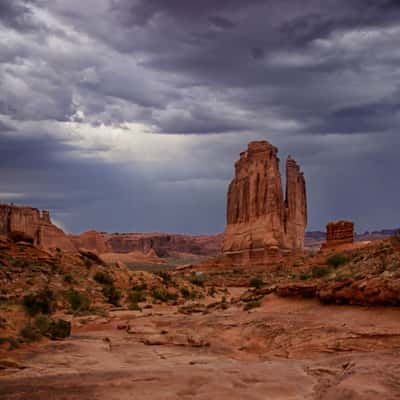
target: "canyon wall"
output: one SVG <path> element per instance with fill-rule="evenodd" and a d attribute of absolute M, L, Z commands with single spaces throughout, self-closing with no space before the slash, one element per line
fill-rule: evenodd
<path fill-rule="evenodd" d="M 306 190 L 304 176 L 296 162 L 289 155 L 286 165 L 286 194 L 284 199 L 277 152 L 277 148 L 266 141 L 257 141 L 248 143 L 248 149 L 240 154 L 240 158 L 235 164 L 235 175 L 229 186 L 227 197 L 227 224 L 224 234 L 223 253 L 232 259 L 232 263 L 247 264 L 263 263 L 275 260 L 281 253 L 302 250 L 304 245 L 304 233 L 307 220 Z"/>
<path fill-rule="evenodd" d="M 144 254 L 154 253 L 160 257 L 164 257 L 178 253 L 185 253 L 197 255 L 212 256 L 216 255 L 221 252 L 222 242 L 222 235 L 199 236 L 159 233 L 110 233 L 91 231 L 79 235 L 71 235 L 71 239 L 77 248 L 82 247 L 100 253 L 121 253 L 140 252 Z"/>
<path fill-rule="evenodd" d="M 5 204 L 0 204 L 0 235 L 15 241 L 21 240 L 29 242 L 46 250 L 52 251 L 58 248 L 65 251 L 74 251 L 75 247 L 72 242 L 64 232 L 51 222 L 49 212 L 45 210 L 41 212 L 35 208 L 27 206 L 20 206 Z"/>
<path fill-rule="evenodd" d="M 29 242 L 49 252 L 58 249 L 69 252 L 73 252 L 83 248 L 100 254 L 105 253 L 121 253 L 140 252 L 144 254 L 155 254 L 160 257 L 172 256 L 176 253 L 185 253 L 203 256 L 213 256 L 220 253 L 222 245 L 222 235 L 198 236 L 160 233 L 111 233 L 90 231 L 77 235 L 67 235 L 62 230 L 52 223 L 49 212 L 45 210 L 41 212 L 35 208 L 27 206 L 19 206 L 7 204 L 0 204 L 0 235 L 12 240 Z"/>

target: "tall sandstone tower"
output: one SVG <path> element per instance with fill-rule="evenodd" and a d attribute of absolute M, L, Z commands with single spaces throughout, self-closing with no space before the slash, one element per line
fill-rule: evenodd
<path fill-rule="evenodd" d="M 302 250 L 304 245 L 304 233 L 307 221 L 306 189 L 304 176 L 295 160 L 289 156 L 286 165 L 286 194 L 284 198 L 277 154 L 277 148 L 266 141 L 257 141 L 248 143 L 248 149 L 240 154 L 240 158 L 235 164 L 235 175 L 229 186 L 227 198 L 227 224 L 224 235 L 223 253 L 231 258 L 233 262 L 242 264 L 267 263 L 283 253 Z"/>

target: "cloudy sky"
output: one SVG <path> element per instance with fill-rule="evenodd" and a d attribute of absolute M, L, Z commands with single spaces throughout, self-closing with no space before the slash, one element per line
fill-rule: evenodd
<path fill-rule="evenodd" d="M 235 160 L 250 140 L 266 139 L 278 146 L 281 160 L 291 153 L 301 165 L 306 175 L 309 204 L 309 230 L 322 229 L 329 220 L 340 218 L 354 219 L 357 231 L 400 226 L 399 150 L 400 142 L 400 2 L 395 0 L 14 0 L 0 0 L 0 200 L 50 209 L 55 220 L 71 233 L 92 229 L 111 231 L 158 231 L 200 233 L 222 232 L 225 222 L 225 196 Z"/>

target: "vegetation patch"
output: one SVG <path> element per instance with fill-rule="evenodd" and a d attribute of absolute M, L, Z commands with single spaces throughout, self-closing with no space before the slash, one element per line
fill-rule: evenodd
<path fill-rule="evenodd" d="M 347 256 L 343 254 L 339 253 L 331 255 L 327 259 L 327 263 L 328 265 L 333 267 L 336 268 L 347 263 L 349 260 Z"/>
<path fill-rule="evenodd" d="M 112 285 L 114 282 L 113 277 L 112 279 L 111 275 L 106 272 L 99 271 L 94 275 L 93 279 L 98 283 L 104 285 Z"/>
<path fill-rule="evenodd" d="M 152 292 L 152 296 L 154 300 L 157 300 L 162 302 L 175 301 L 178 299 L 178 295 L 176 293 L 172 293 L 166 290 L 162 290 L 154 289 Z"/>
<path fill-rule="evenodd" d="M 52 291 L 47 288 L 35 294 L 26 295 L 23 299 L 23 305 L 25 310 L 30 316 L 34 316 L 38 314 L 43 314 L 48 315 L 53 312 L 54 304 L 54 295 Z"/>
<path fill-rule="evenodd" d="M 88 311 L 90 307 L 90 300 L 87 294 L 79 292 L 73 289 L 70 289 L 67 294 L 67 298 L 69 305 L 70 309 L 75 313 L 77 312 Z"/>
<path fill-rule="evenodd" d="M 264 287 L 264 283 L 262 279 L 258 277 L 255 277 L 251 278 L 249 283 L 250 287 L 252 287 L 256 289 L 260 289 L 263 285 Z"/>
<path fill-rule="evenodd" d="M 105 298 L 107 302 L 117 307 L 120 307 L 121 293 L 114 285 L 107 285 L 103 287 L 102 292 L 102 293 Z"/>

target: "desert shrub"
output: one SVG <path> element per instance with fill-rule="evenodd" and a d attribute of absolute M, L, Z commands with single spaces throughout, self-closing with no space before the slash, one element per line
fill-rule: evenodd
<path fill-rule="evenodd" d="M 246 311 L 250 310 L 254 308 L 260 307 L 261 304 L 260 301 L 256 300 L 252 300 L 254 301 L 247 302 L 244 307 L 243 309 Z"/>
<path fill-rule="evenodd" d="M 74 280 L 71 274 L 65 274 L 63 277 L 63 281 L 66 283 L 71 284 L 75 281 Z"/>
<path fill-rule="evenodd" d="M 65 338 L 70 336 L 71 332 L 71 323 L 62 319 L 59 319 L 55 321 L 53 320 L 50 324 L 47 331 L 46 331 L 45 335 L 51 338 L 52 340 L 61 339 Z"/>
<path fill-rule="evenodd" d="M 171 275 L 167 272 L 163 271 L 157 271 L 153 273 L 158 276 L 162 279 L 164 284 L 168 285 L 172 283 L 172 279 Z"/>
<path fill-rule="evenodd" d="M 144 291 L 138 290 L 130 290 L 128 294 L 128 301 L 131 303 L 137 303 L 146 301 L 146 294 Z"/>
<path fill-rule="evenodd" d="M 208 294 L 209 296 L 214 297 L 216 294 L 216 288 L 213 286 L 208 289 Z"/>
<path fill-rule="evenodd" d="M 139 305 L 138 303 L 132 302 L 134 303 L 130 303 L 128 308 L 130 309 L 128 310 L 137 311 L 142 311 L 142 309 Z"/>
<path fill-rule="evenodd" d="M 35 264 L 28 260 L 20 259 L 14 259 L 11 261 L 11 265 L 16 268 L 27 269 L 31 270 L 35 268 L 36 266 Z"/>
<path fill-rule="evenodd" d="M 99 271 L 94 275 L 94 280 L 100 284 L 105 285 L 112 285 L 113 283 L 114 282 L 112 277 L 107 272 L 103 272 Z"/>
<path fill-rule="evenodd" d="M 147 289 L 147 284 L 145 282 L 142 282 L 135 284 L 132 288 L 133 291 L 143 291 Z"/>
<path fill-rule="evenodd" d="M 249 285 L 254 288 L 259 289 L 264 285 L 263 280 L 257 277 L 254 277 L 250 279 Z"/>
<path fill-rule="evenodd" d="M 178 299 L 178 295 L 174 293 L 172 293 L 166 290 L 160 290 L 154 289 L 152 292 L 152 297 L 156 300 L 158 300 L 164 302 L 171 301 L 175 301 Z"/>
<path fill-rule="evenodd" d="M 86 311 L 89 309 L 90 305 L 90 300 L 86 293 L 82 293 L 77 291 L 73 289 L 70 289 L 67 294 L 67 298 L 70 308 L 73 312 Z"/>
<path fill-rule="evenodd" d="M 105 298 L 107 302 L 115 306 L 120 306 L 121 293 L 120 292 L 114 285 L 105 285 L 102 290 L 102 293 Z"/>
<path fill-rule="evenodd" d="M 300 273 L 299 278 L 301 280 L 306 280 L 311 278 L 313 276 L 309 273 L 304 272 Z"/>
<path fill-rule="evenodd" d="M 43 289 L 43 290 L 35 294 L 26 295 L 23 299 L 23 305 L 26 311 L 30 316 L 34 316 L 41 313 L 47 315 L 53 313 L 54 303 L 54 295 L 52 291 L 48 289 Z"/>
<path fill-rule="evenodd" d="M 184 299 L 189 299 L 191 296 L 191 292 L 186 287 L 182 287 L 180 290 L 181 294 Z"/>
<path fill-rule="evenodd" d="M 30 324 L 28 324 L 20 330 L 19 334 L 21 337 L 25 342 L 32 342 L 40 339 L 42 335 L 38 329 Z"/>
<path fill-rule="evenodd" d="M 311 274 L 311 276 L 314 278 L 321 278 L 327 275 L 331 272 L 330 269 L 324 266 L 316 266 L 312 269 Z"/>
<path fill-rule="evenodd" d="M 45 315 L 39 314 L 34 320 L 33 324 L 34 328 L 35 328 L 39 331 L 41 335 L 45 335 L 49 328 L 51 323 L 51 319 Z"/>
<path fill-rule="evenodd" d="M 206 277 L 202 274 L 200 275 L 194 274 L 189 277 L 189 279 L 190 283 L 198 286 L 203 287 L 206 279 Z"/>
<path fill-rule="evenodd" d="M 332 255 L 327 258 L 327 264 L 335 268 L 339 267 L 339 266 L 347 263 L 348 262 L 348 258 L 347 256 L 343 254 L 338 253 Z"/>

